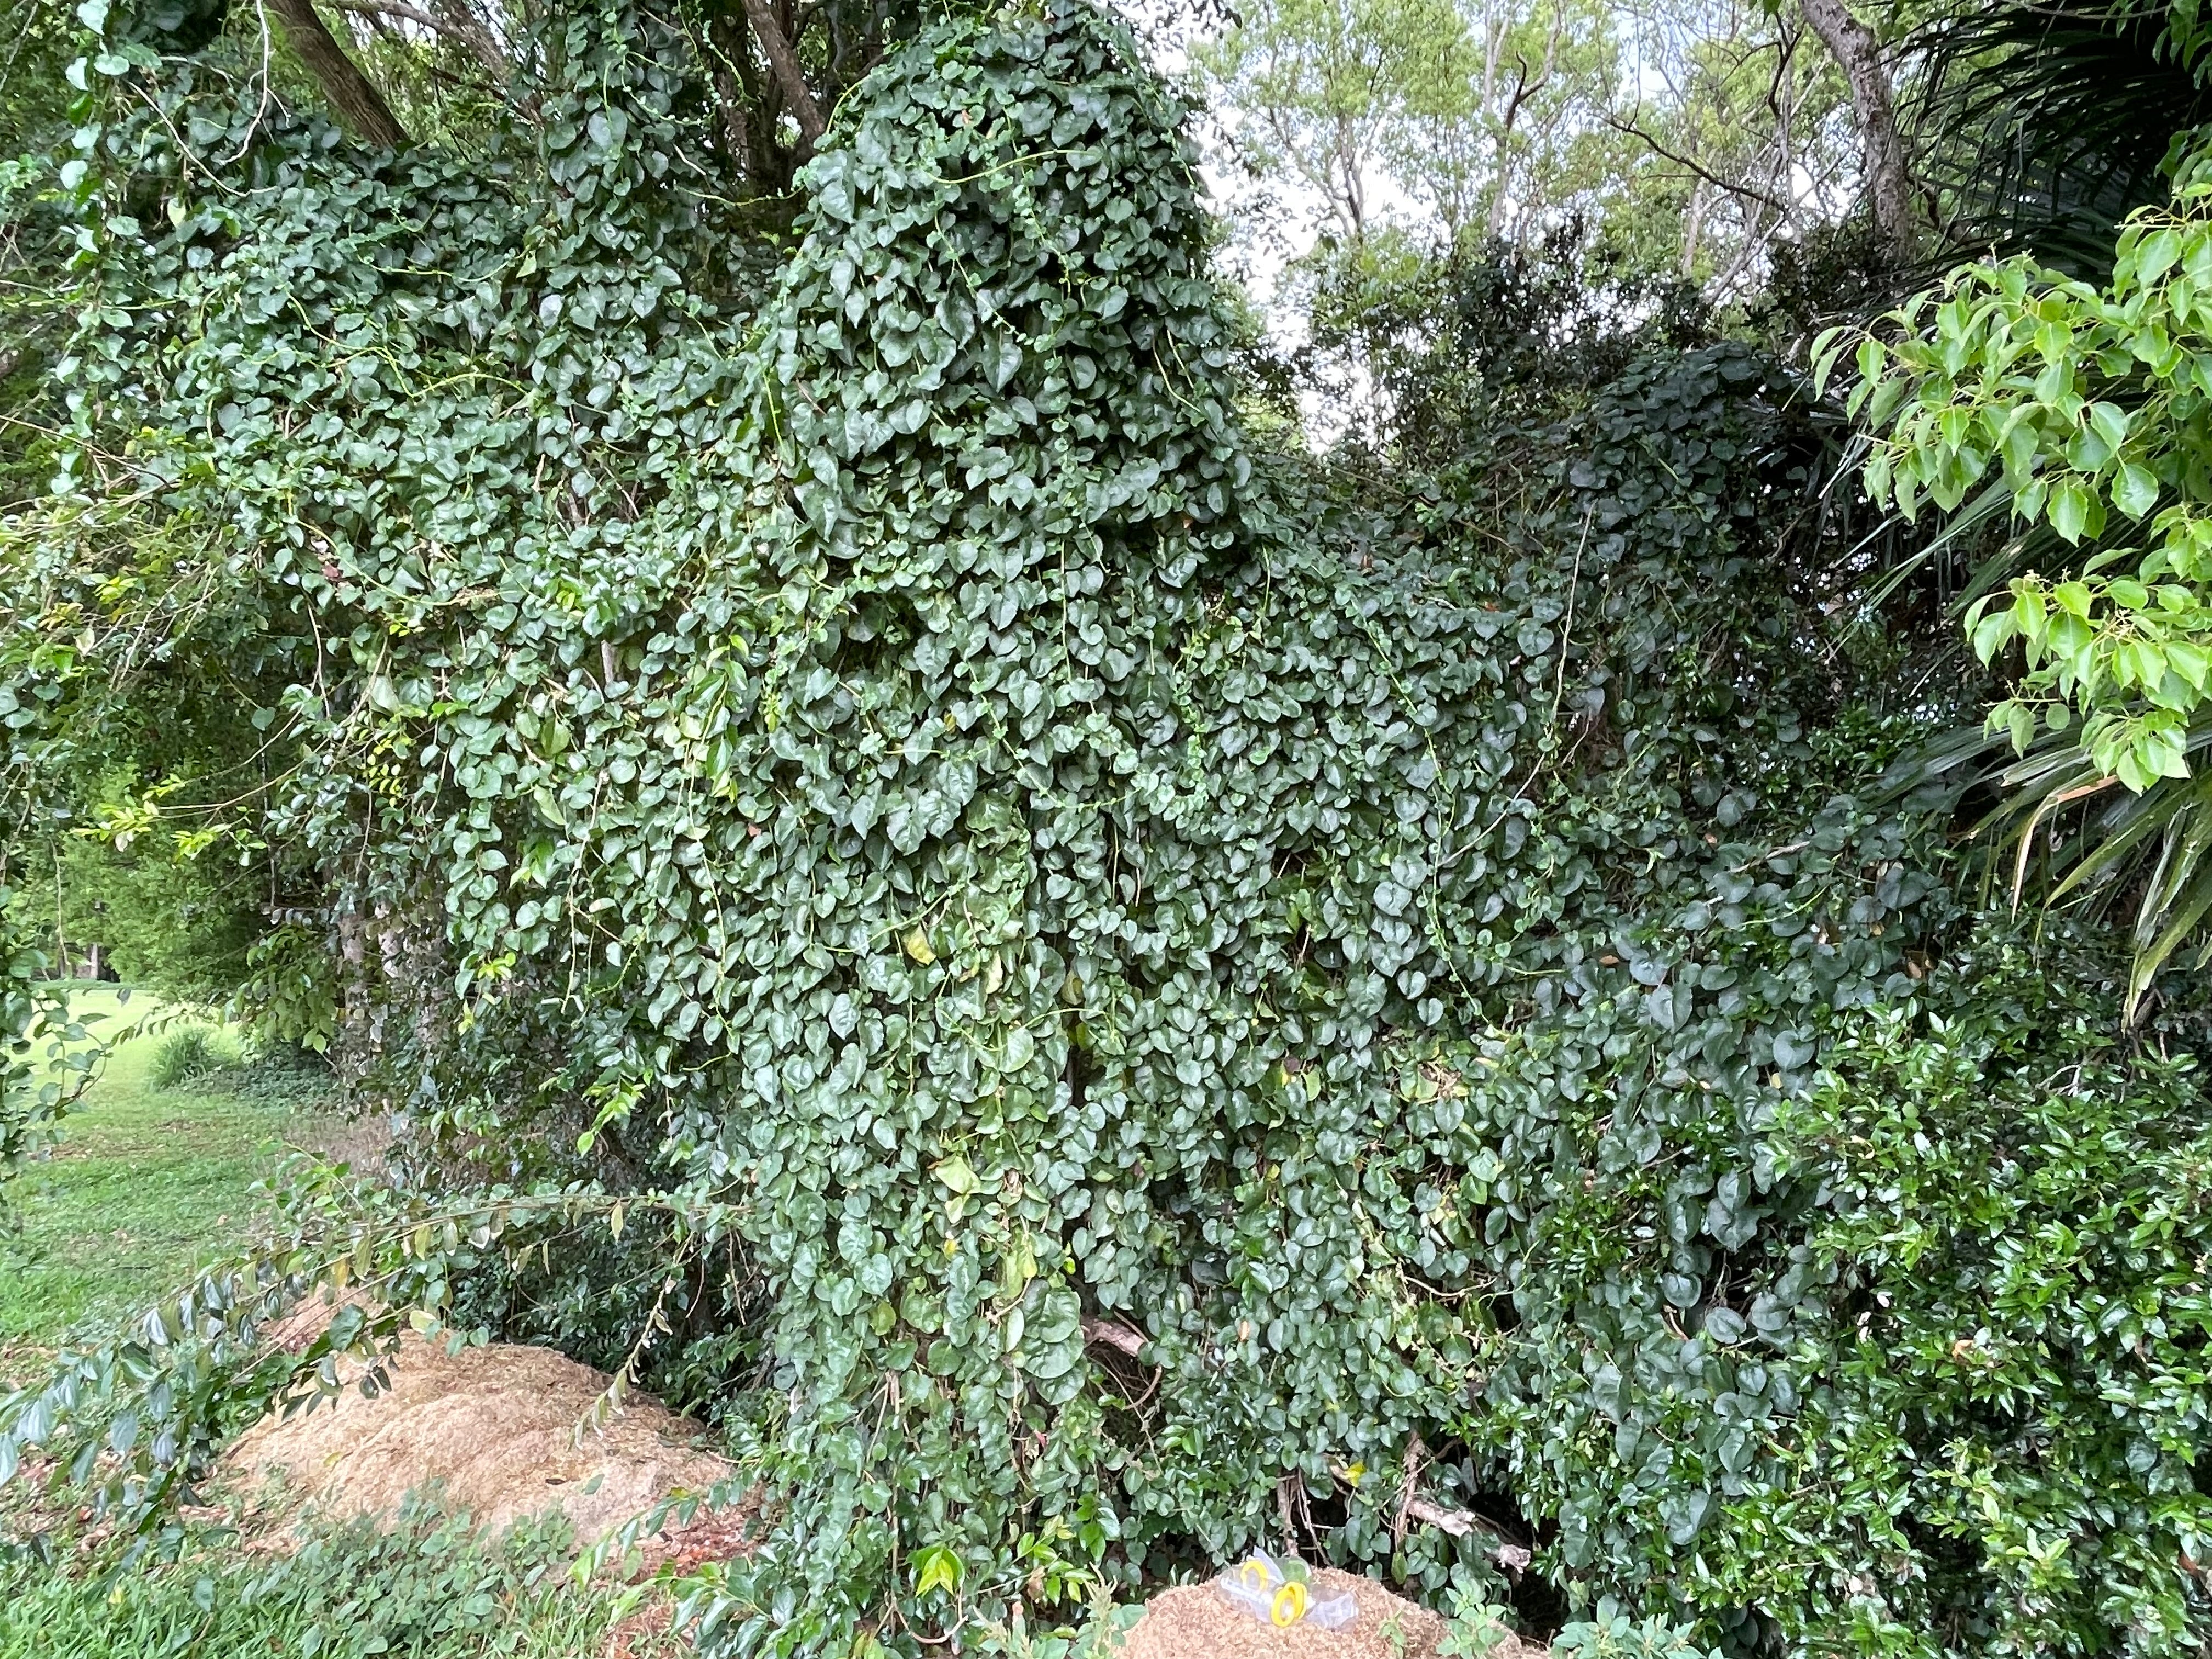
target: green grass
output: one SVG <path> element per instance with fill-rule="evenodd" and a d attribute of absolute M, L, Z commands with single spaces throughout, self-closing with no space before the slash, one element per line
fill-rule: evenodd
<path fill-rule="evenodd" d="M 0 1237 L 0 1379 L 19 1377 L 67 1338 L 112 1328 L 187 1284 L 197 1270 L 234 1247 L 256 1216 L 253 1182 L 275 1170 L 289 1146 L 326 1144 L 331 1124 L 278 1100 L 242 1097 L 233 1091 L 236 1073 L 219 1073 L 200 1084 L 160 1090 L 148 1075 L 162 1037 L 143 1034 L 124 1042 L 64 1126 L 62 1144 L 49 1157 L 23 1169 L 12 1184 L 20 1230 Z M 123 1003 L 115 987 L 88 986 L 72 992 L 78 1010 L 106 1017 L 94 1029 L 108 1035 L 143 1017 L 151 1006 L 136 996 Z"/>
<path fill-rule="evenodd" d="M 195 1519 L 171 1535 L 175 1559 L 125 1566 L 118 1540 L 82 1535 L 65 1510 L 44 1512 L 63 1524 L 45 1551 L 11 1546 L 9 1505 L 0 1501 L 0 1659 L 594 1659 L 609 1651 L 619 1609 L 611 1590 L 574 1583 L 565 1538 L 555 1522 L 486 1540 L 465 1522 L 420 1508 L 380 1532 L 365 1524 L 318 1528 L 289 1551 L 242 1550 L 226 1528 Z M 343 1129 L 333 1117 L 298 1109 L 299 1091 L 263 1090 L 235 1069 L 164 1090 L 153 1079 L 165 1037 L 159 1031 L 125 1039 L 64 1125 L 61 1146 L 12 1183 L 20 1231 L 0 1237 L 0 1389 L 34 1376 L 51 1352 L 75 1335 L 96 1336 L 152 1305 L 244 1239 L 264 1200 L 252 1190 L 292 1149 L 343 1150 Z M 122 1002 L 114 987 L 72 987 L 72 1003 L 109 1036 L 149 1012 L 141 998 Z M 663 1618 L 623 1632 L 618 1649 L 639 1659 L 678 1651 Z"/>
<path fill-rule="evenodd" d="M 499 1540 L 484 1540 L 466 1522 L 422 1506 L 381 1531 L 361 1522 L 316 1529 L 289 1553 L 244 1553 L 220 1532 L 203 1532 L 176 1561 L 114 1574 L 57 1571 L 27 1561 L 0 1562 L 0 1659 L 595 1659 L 610 1650 L 621 1609 L 612 1589 L 579 1587 L 570 1569 L 568 1534 L 557 1522 L 518 1527 Z M 650 1659 L 675 1651 L 662 1620 L 641 1620 L 621 1646 L 631 1659 Z"/>

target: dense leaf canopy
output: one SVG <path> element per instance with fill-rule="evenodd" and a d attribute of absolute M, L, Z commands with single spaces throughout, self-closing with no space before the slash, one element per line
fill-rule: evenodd
<path fill-rule="evenodd" d="M 2098 1147 L 2112 1200 L 2082 1235 L 2134 1325 L 1988 1291 L 2068 1133 L 2054 1072 L 2134 1065 L 2056 991 L 1960 1016 L 1991 961 L 2033 987 L 2036 959 L 1950 896 L 1934 822 L 1863 788 L 1903 724 L 1832 618 L 1817 542 L 1820 437 L 1790 376 L 1740 344 L 1653 336 L 1553 396 L 1438 398 L 1428 468 L 1380 480 L 1328 475 L 1255 441 L 1238 411 L 1237 315 L 1212 281 L 1179 110 L 1112 26 L 1059 3 L 927 31 L 869 79 L 810 162 L 795 240 L 773 264 L 728 235 L 713 181 L 684 165 L 704 107 L 687 38 L 641 6 L 554 11 L 536 149 L 368 153 L 240 99 L 216 59 L 106 58 L 131 93 L 87 126 L 83 232 L 99 290 L 65 370 L 74 428 L 58 492 L 9 532 L 36 605 L 11 636 L 51 642 L 64 616 L 82 654 L 11 657 L 27 768 L 114 694 L 111 653 L 157 623 L 170 660 L 234 662 L 283 761 L 264 819 L 328 884 L 328 953 L 363 1085 L 410 1115 L 416 1179 L 592 1183 L 589 1239 L 578 1194 L 501 1211 L 507 1257 L 428 1226 L 362 1231 L 356 1260 L 428 1309 L 597 1346 L 718 1413 L 776 1497 L 773 1536 L 700 1592 L 714 1640 L 789 1653 L 897 1646 L 1104 1575 L 1135 1583 L 1279 1534 L 1434 1589 L 1522 1559 L 1571 1596 L 1673 1603 L 1738 1646 L 1856 1640 L 1866 1651 L 2185 1650 L 2203 1590 L 2174 1560 L 2202 1547 L 2205 1218 L 2135 1183 L 2151 1157 L 2202 1172 L 2206 1123 L 2185 1061 L 2143 1062 L 2157 1128 L 2117 1110 Z M 1985 1122 L 1940 1143 L 1861 1133 L 1858 1115 L 1909 1069 L 1956 1095 L 1978 1077 L 2054 1137 L 2024 1152 Z M 136 1469 L 190 1455 L 208 1402 L 164 1395 Z M 5 1425 L 37 1440 L 125 1364 L 11 1406 Z M 1966 1309 L 2011 1371 L 1928 1360 Z M 1980 1158 L 2021 1168 L 2002 1210 L 1948 1207 Z M 1405 1523 L 1408 1487 L 1484 1516 L 1464 1537 Z M 1893 1328 L 1923 1357 L 1904 1380 L 1866 1357 Z"/>

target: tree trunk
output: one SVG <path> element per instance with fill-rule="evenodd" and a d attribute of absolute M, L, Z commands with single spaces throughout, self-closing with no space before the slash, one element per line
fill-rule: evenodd
<path fill-rule="evenodd" d="M 366 142 L 385 148 L 398 148 L 409 143 L 408 136 L 374 85 L 335 39 L 315 10 L 313 0 L 266 0 L 267 9 L 282 22 L 289 43 L 341 119 Z"/>
<path fill-rule="evenodd" d="M 1703 178 L 1692 182 L 1689 207 L 1684 216 L 1679 268 L 1681 276 L 1688 280 L 1694 275 L 1707 199 L 1708 184 Z"/>
<path fill-rule="evenodd" d="M 1823 41 L 1844 73 L 1850 92 L 1861 142 L 1869 198 L 1878 232 L 1894 253 L 1910 254 L 1918 237 L 1912 186 L 1898 127 L 1893 97 L 1876 36 L 1841 0 L 1798 0 L 1799 8 L 1808 26 Z"/>
<path fill-rule="evenodd" d="M 783 194 L 790 189 L 793 157 L 775 141 L 776 115 L 781 106 L 772 72 L 765 82 L 761 79 L 753 55 L 754 37 L 743 18 L 716 10 L 707 16 L 704 54 L 711 60 L 713 82 L 720 113 L 722 137 L 734 164 L 753 192 L 771 197 Z"/>
<path fill-rule="evenodd" d="M 826 121 L 808 86 L 793 45 L 770 10 L 767 0 L 745 0 L 745 11 L 801 132 L 805 148 L 810 149 L 826 131 Z"/>

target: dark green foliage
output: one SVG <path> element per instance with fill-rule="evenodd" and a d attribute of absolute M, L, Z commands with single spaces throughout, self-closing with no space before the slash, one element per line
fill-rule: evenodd
<path fill-rule="evenodd" d="M 233 1097 L 251 1102 L 287 1105 L 300 1110 L 332 1109 L 337 1083 L 329 1062 L 319 1054 L 296 1043 L 260 1035 L 244 1054 L 235 1073 L 225 1079 L 225 1088 Z"/>
<path fill-rule="evenodd" d="M 1820 1085 L 1783 1112 L 1773 1138 L 1778 1174 L 1820 1183 L 1805 1266 L 1826 1286 L 1826 1313 L 1792 1357 L 1801 1375 L 1822 1381 L 1784 1441 L 1797 1481 L 1744 1510 L 1742 1522 L 1767 1536 L 1818 1524 L 1828 1570 L 1848 1580 L 1853 1638 L 1868 1650 L 1916 1651 L 1932 1630 L 1954 1649 L 1977 1653 L 2096 1652 L 2123 1626 L 2137 1650 L 2194 1652 L 2212 1624 L 2212 1587 L 2192 1568 L 2212 1547 L 2203 1468 L 2211 1428 L 2212 1109 L 2195 1058 L 2168 1053 L 2179 1031 L 2136 1048 L 2116 1028 L 2111 967 L 2065 949 L 2037 952 L 2001 939 L 1956 955 L 1911 1000 L 1869 1020 L 1829 1050 Z"/>
<path fill-rule="evenodd" d="M 2002 0 L 1998 3 L 1932 10 L 1908 43 L 1917 64 L 1905 117 L 1917 150 L 1916 170 L 1937 202 L 1947 252 L 2028 253 L 2070 275 L 2095 280 L 2110 272 L 2116 233 L 2130 211 L 2166 199 L 2173 143 L 2212 118 L 2212 87 L 2206 81 L 2208 34 L 2193 0 Z"/>
<path fill-rule="evenodd" d="M 1893 1304 L 1926 1261 L 1891 1264 L 1850 1196 L 1856 1142 L 1828 1128 L 1883 1099 L 1880 1043 L 1926 1041 L 1930 1078 L 2016 1064 L 2019 1098 L 2083 1055 L 2034 1024 L 1985 1057 L 1911 1005 L 1935 957 L 1970 939 L 1925 819 L 1852 793 L 1930 707 L 1871 686 L 1838 642 L 1814 499 L 1823 444 L 1775 363 L 1693 330 L 1599 339 L 1547 383 L 1568 324 L 1524 281 L 1494 334 L 1468 302 L 1443 352 L 1481 346 L 1471 379 L 1409 361 L 1403 390 L 1431 397 L 1421 471 L 1344 483 L 1255 445 L 1233 417 L 1239 330 L 1211 281 L 1178 109 L 1091 13 L 1057 3 L 930 32 L 879 70 L 813 164 L 797 240 L 765 289 L 716 234 L 719 198 L 682 165 L 702 107 L 683 40 L 641 9 L 550 13 L 543 150 L 363 159 L 319 125 L 260 125 L 194 65 L 166 70 L 100 135 L 102 290 L 75 360 L 85 470 L 16 544 L 58 584 L 146 531 L 101 515 L 125 496 L 279 644 L 285 784 L 267 821 L 334 885 L 353 1051 L 417 1133 L 401 1161 L 441 1178 L 599 1184 L 553 1199 L 328 1198 L 338 1241 L 196 1300 L 161 1335 L 186 1377 L 118 1449 L 130 1480 L 190 1464 L 238 1405 L 219 1384 L 262 1291 L 329 1263 L 462 1321 L 498 1318 L 711 1403 L 777 1499 L 765 1547 L 696 1593 L 709 1646 L 807 1654 L 896 1647 L 1111 1579 L 1154 1579 L 1277 1535 L 1439 1592 L 1455 1573 L 1503 1594 L 1488 1535 L 1395 1529 L 1404 1476 L 1483 1514 L 1577 1605 L 1604 1596 L 1698 1620 L 1707 1640 L 1820 1648 L 1865 1611 L 1869 1510 L 1814 1499 L 1818 1472 L 1900 1409 L 1838 1359 L 1863 1249 Z M 1983 1634 L 2085 1652 L 2188 1595 L 2172 1547 L 2203 1508 L 2173 1474 L 2203 1417 L 2185 1386 L 2147 1399 L 2166 1461 L 2076 1457 L 2125 1539 L 2079 1587 L 2017 1607 L 2012 1565 L 1911 1536 L 1877 1567 L 1922 1589 L 1861 1623 L 1867 1647 L 1972 1652 Z M 2037 1512 L 2039 1472 L 1970 1379 L 1914 1372 L 1910 1406 L 1986 1455 L 1996 1520 Z M 0 1421 L 32 1441 L 155 1366 L 148 1348 L 88 1360 Z M 49 738 L 87 690 L 25 673 L 18 696 Z M 179 629 L 179 657 L 221 663 L 241 636 Z M 232 196 L 202 191 L 197 172 L 234 154 Z"/>
<path fill-rule="evenodd" d="M 60 160 L 52 153 L 65 141 L 71 91 L 64 79 L 64 66 L 76 54 L 77 32 L 65 9 L 39 0 L 11 0 L 0 9 L 0 28 L 7 39 L 5 69 L 0 71 L 0 515 L 41 488 L 51 470 L 50 440 L 63 419 L 48 373 L 72 328 L 71 288 L 67 271 L 70 216 L 57 188 Z"/>
<path fill-rule="evenodd" d="M 1626 269 L 1573 221 L 1528 247 L 1473 239 L 1428 256 L 1393 243 L 1376 252 L 1342 251 L 1319 270 L 1311 324 L 1315 345 L 1325 350 L 1356 349 L 1389 406 L 1395 463 L 1431 471 L 1477 458 L 1580 404 L 1621 374 L 1639 354 L 1656 356 L 1711 346 L 1717 334 L 1692 284 Z"/>

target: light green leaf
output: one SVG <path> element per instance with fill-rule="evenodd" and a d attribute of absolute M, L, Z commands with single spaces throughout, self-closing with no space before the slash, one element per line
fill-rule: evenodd
<path fill-rule="evenodd" d="M 2088 529 L 2093 501 L 2088 491 L 2077 483 L 2069 480 L 2060 483 L 2051 489 L 2047 511 L 2050 523 L 2058 534 L 2069 543 L 2078 543 Z"/>
<path fill-rule="evenodd" d="M 2155 506 L 2159 494 L 2158 479 L 2148 469 L 2133 462 L 2123 462 L 2112 489 L 2113 504 L 2130 519 L 2140 519 Z"/>
<path fill-rule="evenodd" d="M 945 1159 L 937 1164 L 933 1171 L 939 1182 L 957 1194 L 970 1195 L 977 1191 L 980 1184 L 973 1170 L 964 1158 L 956 1156 Z"/>

